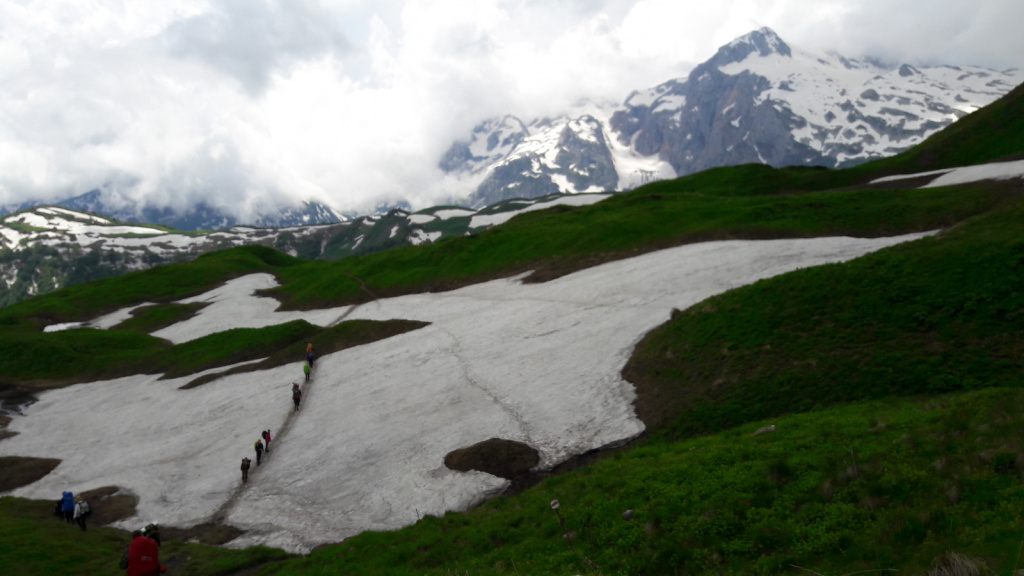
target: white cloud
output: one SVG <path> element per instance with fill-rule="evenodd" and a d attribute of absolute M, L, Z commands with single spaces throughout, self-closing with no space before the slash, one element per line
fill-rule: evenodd
<path fill-rule="evenodd" d="M 681 76 L 732 38 L 767 24 L 793 45 L 835 49 L 852 56 L 875 54 L 896 62 L 974 64 L 1003 68 L 1024 65 L 1024 39 L 1012 28 L 1024 19 L 1024 4 L 1013 0 L 948 1 L 937 11 L 933 0 L 894 3 L 882 0 L 606 0 L 602 1 L 476 0 L 173 0 L 155 3 L 125 3 L 114 0 L 0 1 L 0 205 L 32 199 L 56 200 L 103 187 L 133 197 L 179 207 L 200 200 L 246 215 L 291 199 L 319 199 L 342 209 L 365 209 L 381 200 L 407 199 L 420 207 L 465 193 L 473 183 L 444 177 L 436 164 L 449 145 L 485 118 L 507 113 L 529 117 L 558 113 L 581 98 L 621 101 L 629 92 Z"/>

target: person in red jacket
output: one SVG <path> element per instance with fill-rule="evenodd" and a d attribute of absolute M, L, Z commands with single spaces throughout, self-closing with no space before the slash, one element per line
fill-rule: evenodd
<path fill-rule="evenodd" d="M 126 576 L 158 576 L 161 572 L 166 571 L 166 567 L 160 565 L 158 560 L 159 548 L 155 540 L 143 536 L 141 531 L 136 530 L 128 550 L 128 563 Z"/>

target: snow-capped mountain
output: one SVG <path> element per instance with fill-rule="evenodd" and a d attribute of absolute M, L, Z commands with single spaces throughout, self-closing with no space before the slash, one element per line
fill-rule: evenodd
<path fill-rule="evenodd" d="M 448 173 L 477 174 L 483 182 L 469 200 L 474 207 L 509 198 L 547 194 L 629 189 L 651 180 L 676 177 L 717 166 L 753 163 L 842 167 L 897 153 L 917 144 L 955 120 L 1003 96 L 1024 79 L 1021 70 L 995 71 L 979 67 L 885 65 L 873 59 L 852 59 L 832 52 L 818 53 L 790 46 L 769 28 L 762 28 L 721 47 L 711 59 L 695 68 L 686 78 L 674 79 L 654 87 L 633 92 L 621 105 L 586 104 L 562 117 L 525 122 L 512 116 L 480 123 L 467 140 L 453 144 L 439 165 Z"/>
<path fill-rule="evenodd" d="M 367 254 L 403 245 L 430 243 L 445 237 L 477 232 L 502 223 L 519 213 L 552 207 L 557 204 L 581 205 L 599 201 L 607 195 L 558 195 L 539 199 L 500 203 L 477 211 L 453 206 L 432 207 L 415 213 L 399 208 L 391 208 L 387 213 L 353 217 L 345 222 L 320 225 L 258 228 L 246 226 L 203 232 L 186 232 L 158 225 L 127 223 L 114 218 L 57 206 L 38 206 L 3 216 L 0 224 L 0 306 L 8 305 L 28 297 L 49 292 L 62 287 L 151 267 L 159 264 L 189 260 L 208 252 L 243 245 L 270 246 L 294 256 L 307 259 L 338 259 L 351 255 Z"/>
<path fill-rule="evenodd" d="M 294 206 L 278 209 L 271 213 L 258 215 L 245 222 L 240 221 L 234 216 L 206 203 L 199 203 L 183 211 L 178 211 L 170 207 L 145 204 L 114 194 L 100 190 L 94 190 L 78 196 L 53 203 L 54 205 L 80 211 L 106 215 L 116 220 L 142 222 L 171 227 L 186 231 L 226 229 L 241 225 L 264 227 L 280 227 L 338 223 L 349 219 L 324 204 L 306 201 Z"/>
<path fill-rule="evenodd" d="M 273 229 L 238 227 L 206 233 L 185 232 L 155 225 L 129 224 L 112 218 L 57 206 L 40 206 L 5 216 L 0 221 L 0 274 L 5 290 L 0 291 L 0 306 L 66 286 L 147 268 L 160 264 L 192 259 L 204 253 L 246 244 L 258 244 L 276 247 L 296 255 L 311 243 L 319 252 L 323 237 L 329 233 L 330 226 L 293 227 Z"/>

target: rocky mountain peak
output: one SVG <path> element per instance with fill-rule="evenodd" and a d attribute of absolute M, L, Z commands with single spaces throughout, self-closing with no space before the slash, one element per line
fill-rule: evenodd
<path fill-rule="evenodd" d="M 786 57 L 792 57 L 792 52 L 789 46 L 771 29 L 766 26 L 738 38 L 721 47 L 709 63 L 715 66 L 723 66 L 729 64 L 742 62 L 749 56 L 755 53 L 760 57 L 766 57 L 775 54 Z"/>
<path fill-rule="evenodd" d="M 653 180 L 671 178 L 718 166 L 748 163 L 841 167 L 891 155 L 911 147 L 961 117 L 1001 97 L 1022 81 L 1024 75 L 1015 70 L 1001 72 L 973 66 L 893 66 L 870 57 L 852 57 L 788 46 L 771 28 L 760 28 L 722 46 L 712 58 L 692 69 L 687 76 L 631 92 L 622 104 L 571 111 L 558 117 L 510 122 L 507 116 L 482 125 L 466 143 L 454 145 L 442 163 L 444 171 L 477 174 L 483 182 L 469 198 L 471 206 L 482 206 L 512 198 L 530 198 L 558 192 L 571 193 L 629 189 Z"/>

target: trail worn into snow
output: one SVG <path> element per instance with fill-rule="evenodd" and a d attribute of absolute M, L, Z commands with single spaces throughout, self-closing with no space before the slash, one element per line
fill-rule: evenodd
<path fill-rule="evenodd" d="M 248 474 L 249 482 L 238 484 L 232 493 L 210 517 L 210 522 L 219 524 L 224 523 L 232 510 L 237 504 L 242 494 L 254 480 L 254 476 L 258 476 L 259 466 L 252 466 Z M 301 407 L 299 411 L 290 410 L 283 423 L 278 426 L 276 434 L 272 432 L 272 443 L 276 449 L 280 447 L 282 442 L 292 428 L 292 423 L 301 412 Z M 318 363 L 311 368 L 310 380 L 301 385 L 302 393 L 302 400 L 307 403 L 312 385 L 315 380 L 314 376 Z M 328 328 L 335 326 L 343 321 L 363 304 L 357 304 L 348 307 L 346 311 L 336 319 L 328 324 Z M 347 272 L 345 274 L 358 281 L 362 289 L 376 300 L 376 297 L 366 286 L 363 280 Z M 264 451 L 263 459 L 267 463 L 271 458 L 271 451 Z"/>
<path fill-rule="evenodd" d="M 242 494 L 258 477 L 261 466 L 252 465 L 249 470 L 247 483 L 242 483 L 239 475 L 238 484 L 230 495 L 210 517 L 209 522 L 217 524 L 223 524 L 232 510 L 237 504 Z M 278 427 L 276 433 L 271 427 L 273 451 L 265 450 L 262 458 L 264 466 L 272 459 L 272 454 L 277 453 L 292 426 L 292 423 L 301 412 L 301 407 L 299 411 L 290 410 L 283 423 Z M 314 380 L 313 375 L 317 369 L 315 363 L 309 381 L 304 383 L 301 387 L 302 391 L 302 400 L 307 402 Z"/>

